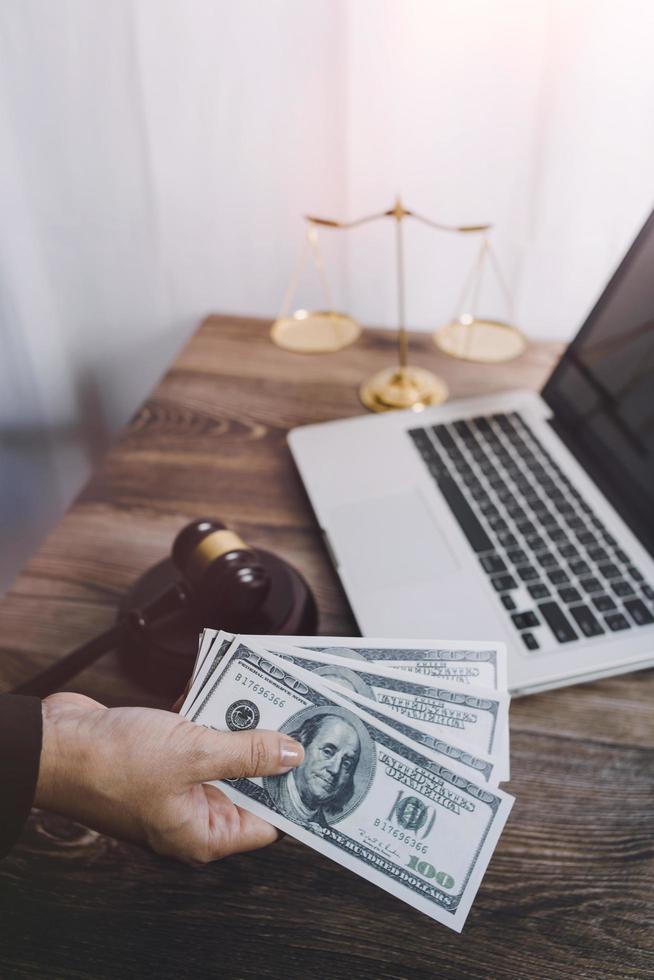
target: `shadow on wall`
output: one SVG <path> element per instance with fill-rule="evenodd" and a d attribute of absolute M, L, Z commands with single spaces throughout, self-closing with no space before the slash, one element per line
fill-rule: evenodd
<path fill-rule="evenodd" d="M 74 415 L 50 425 L 29 420 L 23 425 L 14 419 L 11 423 L 0 423 L 0 595 L 6 593 L 22 567 L 62 516 L 103 456 L 122 427 L 128 422 L 192 329 L 187 319 L 157 339 L 157 343 L 146 341 L 94 366 L 78 368 L 75 376 Z"/>
<path fill-rule="evenodd" d="M 0 594 L 6 592 L 21 568 L 59 518 L 111 441 L 111 432 L 104 415 L 97 383 L 91 374 L 85 372 L 77 379 L 75 397 L 76 417 L 51 427 L 32 423 L 22 426 L 18 423 L 0 426 L 0 443 L 2 447 L 2 479 L 0 483 L 0 519 L 3 529 L 0 557 Z"/>

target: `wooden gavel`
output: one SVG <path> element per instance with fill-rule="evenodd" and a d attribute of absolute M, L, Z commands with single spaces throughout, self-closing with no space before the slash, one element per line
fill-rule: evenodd
<path fill-rule="evenodd" d="M 317 625 L 317 610 L 309 587 L 297 571 L 277 556 L 251 548 L 234 532 L 218 520 L 200 519 L 185 526 L 174 539 L 171 559 L 158 564 L 137 582 L 121 607 L 118 620 L 112 627 L 71 652 L 64 658 L 15 688 L 12 693 L 46 696 L 112 649 L 119 648 L 121 663 L 139 680 L 158 692 L 174 695 L 183 685 L 193 663 L 199 629 L 206 626 L 238 633 L 314 633 Z"/>

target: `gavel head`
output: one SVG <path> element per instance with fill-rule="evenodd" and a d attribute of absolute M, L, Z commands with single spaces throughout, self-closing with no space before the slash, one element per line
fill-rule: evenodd
<path fill-rule="evenodd" d="M 191 592 L 193 612 L 202 625 L 234 632 L 248 632 L 248 626 L 265 601 L 271 586 L 270 574 L 255 552 L 221 522 L 209 519 L 200 519 L 189 524 L 180 531 L 173 544 L 172 559 Z"/>

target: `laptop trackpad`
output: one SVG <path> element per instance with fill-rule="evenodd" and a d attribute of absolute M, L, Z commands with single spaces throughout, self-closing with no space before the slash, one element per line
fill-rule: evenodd
<path fill-rule="evenodd" d="M 338 506 L 329 514 L 329 532 L 337 557 L 346 568 L 350 581 L 364 589 L 374 589 L 434 580 L 459 568 L 457 561 L 422 497 L 417 491 L 363 500 Z"/>

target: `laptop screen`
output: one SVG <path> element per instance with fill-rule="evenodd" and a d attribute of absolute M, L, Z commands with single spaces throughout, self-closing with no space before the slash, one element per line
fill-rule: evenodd
<path fill-rule="evenodd" d="M 588 318 L 547 383 L 542 395 L 555 414 L 553 426 L 647 549 L 654 555 L 654 212 L 648 220 Z"/>

